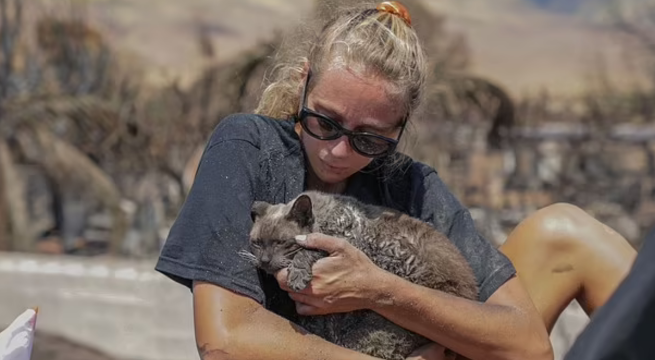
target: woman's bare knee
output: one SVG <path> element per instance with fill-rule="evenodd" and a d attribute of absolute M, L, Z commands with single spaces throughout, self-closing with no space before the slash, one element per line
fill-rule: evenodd
<path fill-rule="evenodd" d="M 625 238 L 578 207 L 567 203 L 557 203 L 543 208 L 526 218 L 510 235 L 502 250 L 521 266 L 534 272 L 533 277 L 542 279 L 550 273 L 562 275 L 566 274 L 567 283 L 571 290 L 579 289 L 579 299 L 589 314 L 604 302 L 629 270 L 636 255 L 636 251 Z M 558 275 L 557 279 L 565 279 Z"/>
<path fill-rule="evenodd" d="M 625 238 L 608 226 L 599 221 L 579 207 L 568 203 L 555 203 L 539 210 L 529 216 L 517 226 L 516 231 L 523 233 L 532 233 L 532 236 L 523 237 L 514 240 L 510 235 L 510 240 L 531 241 L 530 246 L 546 247 L 554 250 L 588 248 L 632 248 Z"/>
<path fill-rule="evenodd" d="M 571 300 L 578 295 L 582 286 L 582 277 L 579 272 L 578 259 L 582 259 L 582 251 L 575 234 L 580 226 L 586 226 L 593 221 L 581 208 L 565 203 L 558 203 L 543 208 L 535 212 L 522 221 L 509 236 L 506 242 L 499 249 L 510 258 L 530 295 L 546 326 L 550 330 L 561 312 Z"/>
<path fill-rule="evenodd" d="M 566 203 L 555 203 L 539 210 L 529 216 L 520 223 L 508 238 L 508 242 L 521 242 L 522 247 L 527 246 L 534 250 L 545 251 L 571 251 L 579 246 L 584 237 L 588 237 L 587 233 L 594 228 L 599 228 L 603 225 L 600 223 L 579 207 Z"/>
<path fill-rule="evenodd" d="M 623 273 L 629 269 L 636 256 L 636 251 L 626 239 L 608 226 L 602 223 L 577 206 L 565 203 L 556 203 L 543 208 L 533 214 L 520 223 L 510 236 L 504 246 L 514 259 L 523 258 L 549 265 L 557 268 L 561 267 L 574 268 L 581 281 L 594 277 L 597 272 L 617 271 Z"/>

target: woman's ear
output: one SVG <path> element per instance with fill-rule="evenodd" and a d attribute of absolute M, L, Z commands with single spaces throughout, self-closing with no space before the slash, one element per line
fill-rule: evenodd
<path fill-rule="evenodd" d="M 302 127 L 300 123 L 298 121 L 294 126 L 294 130 L 299 137 L 301 136 L 302 132 Z"/>

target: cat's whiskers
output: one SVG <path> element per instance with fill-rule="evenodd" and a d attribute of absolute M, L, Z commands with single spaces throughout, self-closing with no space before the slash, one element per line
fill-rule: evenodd
<path fill-rule="evenodd" d="M 250 263 L 257 265 L 259 262 L 256 256 L 250 252 L 244 249 L 245 250 L 240 250 L 238 253 L 239 256 Z"/>

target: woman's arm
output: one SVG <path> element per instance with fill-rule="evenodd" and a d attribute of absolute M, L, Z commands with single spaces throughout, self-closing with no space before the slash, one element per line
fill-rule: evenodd
<path fill-rule="evenodd" d="M 300 243 L 307 247 L 321 249 L 331 253 L 329 257 L 320 260 L 314 265 L 311 286 L 299 293 L 290 293 L 291 297 L 298 302 L 297 309 L 300 314 L 311 315 L 351 311 L 365 308 L 374 310 L 400 326 L 418 333 L 472 360 L 485 359 L 553 359 L 552 350 L 547 332 L 527 293 L 522 286 L 518 278 L 514 277 L 501 286 L 485 303 L 468 300 L 414 284 L 383 270 L 376 266 L 360 251 L 342 239 L 313 234 Z M 276 277 L 284 288 L 286 274 L 284 270 Z"/>
<path fill-rule="evenodd" d="M 334 345 L 314 335 L 309 334 L 297 326 L 267 310 L 255 301 L 249 298 L 212 284 L 201 282 L 193 282 L 194 319 L 197 345 L 201 360 L 237 360 L 244 359 L 273 360 L 305 360 L 309 359 L 352 360 L 374 360 L 375 358 Z"/>
<path fill-rule="evenodd" d="M 548 334 L 527 293 L 516 276 L 503 285 L 484 303 L 476 302 L 413 284 L 389 273 L 380 276 L 378 292 L 379 296 L 370 306 L 375 311 L 401 326 L 421 334 L 440 344 L 471 359 L 525 359 L 544 360 L 554 358 Z"/>

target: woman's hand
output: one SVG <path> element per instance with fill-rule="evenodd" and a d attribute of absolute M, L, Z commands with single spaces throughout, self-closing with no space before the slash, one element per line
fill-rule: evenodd
<path fill-rule="evenodd" d="M 429 343 L 419 348 L 410 354 L 411 355 L 405 359 L 408 360 L 447 360 L 456 359 L 456 355 L 450 356 L 446 356 L 446 349 L 442 346 L 438 344 L 434 343 Z"/>
<path fill-rule="evenodd" d="M 318 260 L 312 268 L 313 275 L 309 286 L 300 292 L 295 292 L 287 287 L 287 270 L 283 269 L 276 274 L 276 278 L 282 289 L 289 292 L 290 296 L 296 303 L 297 312 L 302 315 L 322 315 L 332 313 L 348 312 L 356 310 L 368 308 L 372 301 L 375 301 L 377 285 L 382 281 L 386 272 L 377 266 L 361 251 L 350 244 L 346 240 L 321 234 L 309 234 L 303 241 L 303 235 L 297 238 L 298 244 L 306 248 L 319 249 L 328 252 L 330 256 Z"/>

